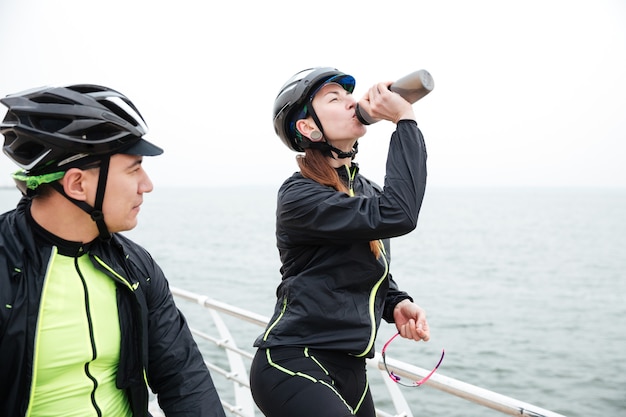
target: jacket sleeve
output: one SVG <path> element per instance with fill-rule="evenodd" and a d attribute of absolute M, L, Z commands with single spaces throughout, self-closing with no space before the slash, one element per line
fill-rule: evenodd
<path fill-rule="evenodd" d="M 293 245 L 322 245 L 331 243 L 336 244 L 401 236 L 415 229 L 425 190 L 426 180 L 426 151 L 423 137 L 415 122 L 411 120 L 401 120 L 391 137 L 386 165 L 386 173 L 383 192 L 375 195 L 357 195 L 352 197 L 311 180 L 300 177 L 294 177 L 284 183 L 279 192 L 278 221 L 282 229 L 280 233 L 288 235 Z"/>
<path fill-rule="evenodd" d="M 149 355 L 148 378 L 150 386 L 157 395 L 160 406 L 168 417 L 198 416 L 225 417 L 224 410 L 208 369 L 189 329 L 185 318 L 176 306 L 167 281 L 159 266 L 153 261 L 153 274 L 151 278 L 150 288 L 146 295 L 149 318 Z"/>
<path fill-rule="evenodd" d="M 394 280 L 390 273 L 389 276 L 389 289 L 386 296 L 385 301 L 382 318 L 388 323 L 393 323 L 395 322 L 393 314 L 393 311 L 396 305 L 401 301 L 405 299 L 409 299 L 412 303 L 414 301 L 412 297 L 407 293 L 403 291 L 399 290 L 397 283 Z"/>

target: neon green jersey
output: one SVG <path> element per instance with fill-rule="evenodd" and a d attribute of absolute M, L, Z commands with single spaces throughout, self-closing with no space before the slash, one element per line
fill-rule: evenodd
<path fill-rule="evenodd" d="M 76 258 L 63 256 L 55 253 L 50 261 L 42 294 L 35 349 L 33 382 L 27 415 L 31 417 L 57 415 L 70 416 L 132 416 L 127 397 L 115 384 L 120 352 L 120 330 L 116 298 L 116 290 L 114 281 L 95 268 L 87 255 Z"/>

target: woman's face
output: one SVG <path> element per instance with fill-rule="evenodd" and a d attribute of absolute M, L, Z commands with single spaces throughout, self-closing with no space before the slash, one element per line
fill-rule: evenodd
<path fill-rule="evenodd" d="M 366 133 L 366 128 L 357 118 L 355 114 L 356 102 L 351 93 L 347 91 L 340 85 L 336 83 L 328 83 L 318 91 L 313 99 L 312 104 L 319 119 L 323 127 L 326 140 L 338 148 L 339 142 L 352 142 L 351 146 L 358 139 Z"/>

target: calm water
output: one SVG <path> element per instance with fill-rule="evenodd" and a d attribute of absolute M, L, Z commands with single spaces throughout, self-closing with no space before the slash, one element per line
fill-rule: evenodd
<path fill-rule="evenodd" d="M 572 417 L 593 416 L 626 416 L 626 220 L 626 189 L 479 189 L 429 188 L 416 231 L 393 242 L 392 274 L 403 290 L 407 291 L 427 310 L 433 338 L 428 343 L 394 342 L 389 355 L 427 369 L 433 366 L 442 347 L 447 353 L 439 373 Z M 222 189 L 158 189 L 145 198 L 139 226 L 128 234 L 148 249 L 164 269 L 172 285 L 194 291 L 269 316 L 274 305 L 274 290 L 279 281 L 278 256 L 274 244 L 275 187 Z M 503 415 L 426 387 L 404 390 L 415 415 L 461 416 L 499 416 Z M 19 194 L 13 189 L 0 189 L 0 210 L 5 211 L 14 206 Z M 236 335 L 238 344 L 249 348 L 255 335 Z M 384 325 L 378 345 L 394 331 L 390 325 Z"/>

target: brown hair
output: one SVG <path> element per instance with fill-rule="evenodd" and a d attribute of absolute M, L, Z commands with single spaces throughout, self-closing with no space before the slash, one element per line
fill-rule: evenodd
<path fill-rule="evenodd" d="M 340 179 L 335 169 L 328 163 L 327 158 L 319 149 L 306 148 L 305 155 L 298 155 L 296 159 L 300 169 L 301 174 L 305 177 L 313 180 L 323 185 L 329 186 L 338 191 L 350 194 L 350 191 L 347 187 Z M 379 259 L 381 252 L 381 248 L 378 240 L 372 240 L 370 243 L 370 248 L 375 257 Z"/>

